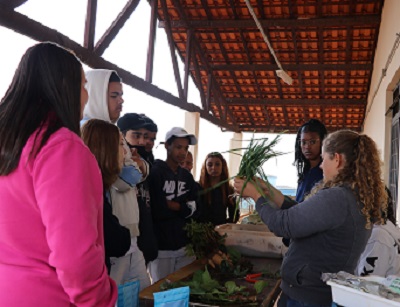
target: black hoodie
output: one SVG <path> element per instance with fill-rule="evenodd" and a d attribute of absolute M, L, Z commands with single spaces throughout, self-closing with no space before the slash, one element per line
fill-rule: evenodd
<path fill-rule="evenodd" d="M 156 160 L 151 170 L 149 178 L 150 197 L 155 231 L 158 240 L 159 250 L 177 250 L 185 246 L 188 242 L 188 238 L 184 229 L 187 222 L 189 222 L 193 213 L 190 207 L 187 203 L 189 201 L 195 201 L 197 197 L 197 185 L 190 172 L 178 166 L 176 173 L 170 168 L 165 161 L 160 160 Z M 180 210 L 176 211 L 169 209 L 167 205 L 167 200 L 171 200 L 180 203 Z"/>

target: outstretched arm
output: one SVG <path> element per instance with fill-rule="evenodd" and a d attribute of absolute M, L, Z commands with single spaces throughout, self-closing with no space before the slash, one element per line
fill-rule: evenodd
<path fill-rule="evenodd" d="M 275 204 L 279 207 L 281 207 L 285 199 L 283 194 L 277 189 L 268 183 L 259 178 L 256 178 L 256 181 L 249 181 L 243 189 L 244 183 L 245 185 L 245 180 L 237 177 L 234 180 L 234 187 L 236 192 L 242 195 L 242 197 L 249 197 L 256 201 L 263 196 Z M 260 194 L 263 193 L 264 195 Z"/>

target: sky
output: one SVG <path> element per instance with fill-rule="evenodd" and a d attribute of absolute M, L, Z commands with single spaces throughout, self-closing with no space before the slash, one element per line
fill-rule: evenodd
<path fill-rule="evenodd" d="M 105 59 L 127 70 L 141 78 L 145 78 L 150 17 L 150 7 L 148 1 L 140 1 L 139 5 L 103 55 Z M 87 1 L 79 0 L 30 0 L 15 10 L 47 26 L 57 30 L 78 43 L 83 44 L 85 18 Z M 156 144 L 164 140 L 166 132 L 175 126 L 184 126 L 185 111 L 158 100 L 144 93 L 124 85 L 124 99 L 123 114 L 131 112 L 144 113 L 155 121 L 159 129 Z M 0 51 L 0 97 L 4 96 L 20 60 L 26 49 L 37 42 L 0 26 L 0 40 L 3 46 Z M 293 167 L 295 135 L 283 135 L 280 142 L 275 149 L 286 154 L 267 162 L 263 167 L 266 173 L 277 177 L 276 185 L 295 187 L 297 179 L 295 167 Z M 158 28 L 156 36 L 155 54 L 153 70 L 153 84 L 178 96 L 168 44 L 164 29 Z M 201 166 L 207 153 L 216 151 L 223 152 L 229 150 L 229 143 L 233 136 L 233 132 L 222 132 L 220 128 L 201 118 L 199 132 L 197 171 L 196 181 L 199 177 Z M 97 9 L 97 23 L 95 37 L 95 42 L 100 38 L 125 5 L 128 0 L 98 0 Z M 189 86 L 188 101 L 201 107 L 200 96 L 197 89 L 190 79 Z M 165 159 L 166 155 L 164 146 L 160 145 L 153 150 L 156 158 Z M 252 133 L 243 133 L 243 139 L 248 141 L 252 138 Z M 256 134 L 255 137 L 269 137 L 273 138 L 276 134 Z M 181 79 L 184 74 L 182 62 L 180 64 Z M 249 143 L 243 142 L 244 148 Z M 90 67 L 84 66 L 85 71 Z M 223 155 L 228 159 L 228 154 Z"/>

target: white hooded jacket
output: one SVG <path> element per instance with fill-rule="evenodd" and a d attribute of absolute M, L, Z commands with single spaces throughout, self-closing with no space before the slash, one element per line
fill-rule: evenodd
<path fill-rule="evenodd" d="M 355 274 L 364 276 L 369 274 L 383 277 L 386 277 L 390 275 L 400 275 L 400 258 L 399 254 L 400 236 L 400 229 L 394 225 L 389 219 L 385 225 L 374 225 L 373 227 L 371 236 L 364 251 L 361 256 Z"/>
<path fill-rule="evenodd" d="M 139 210 L 138 206 L 136 184 L 146 179 L 141 173 L 137 164 L 131 158 L 129 149 L 128 147 L 124 170 L 128 170 L 134 173 L 130 177 L 136 179 L 130 180 L 123 180 L 120 176 L 110 189 L 110 199 L 114 215 L 118 217 L 120 224 L 128 228 L 131 233 L 131 237 L 135 237 L 139 236 Z M 87 83 L 86 87 L 88 91 L 89 97 L 88 101 L 84 109 L 81 125 L 88 120 L 94 118 L 106 121 L 111 123 L 108 110 L 108 85 L 112 70 L 97 69 L 86 72 Z"/>

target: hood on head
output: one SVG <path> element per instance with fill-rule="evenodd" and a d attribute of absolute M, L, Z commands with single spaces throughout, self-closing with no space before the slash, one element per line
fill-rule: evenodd
<path fill-rule="evenodd" d="M 85 118 L 94 118 L 103 120 L 109 122 L 111 122 L 109 115 L 108 108 L 108 98 L 107 96 L 109 80 L 112 73 L 116 73 L 115 71 L 104 69 L 97 69 L 91 70 L 85 73 L 87 81 L 86 87 L 88 92 L 89 98 L 87 103 L 84 109 L 83 116 Z"/>

